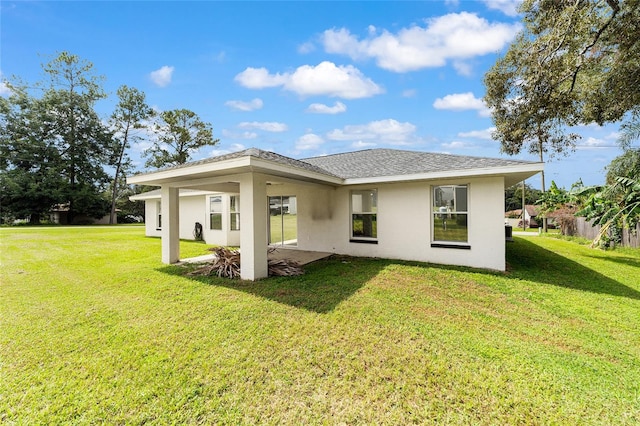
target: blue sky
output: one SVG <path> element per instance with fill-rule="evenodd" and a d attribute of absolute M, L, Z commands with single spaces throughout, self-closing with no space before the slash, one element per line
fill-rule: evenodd
<path fill-rule="evenodd" d="M 502 157 L 498 142 L 491 140 L 492 119 L 481 100 L 484 94 L 483 75 L 513 39 L 521 24 L 512 0 L 488 0 L 482 1 L 306 2 L 170 2 L 154 1 L 70 2 L 2 1 L 0 71 L 4 79 L 14 75 L 30 83 L 44 79 L 41 66 L 60 51 L 69 51 L 93 63 L 97 73 L 106 76 L 104 87 L 110 96 L 97 105 L 98 111 L 106 120 L 116 101 L 115 90 L 123 84 L 145 91 L 148 103 L 160 111 L 187 107 L 212 125 L 220 145 L 194 153 L 193 160 L 251 147 L 255 147 L 299 158 L 371 148 L 393 148 L 477 156 Z M 567 188 L 580 177 L 586 185 L 604 183 L 604 167 L 622 151 L 616 146 L 617 125 L 602 128 L 591 124 L 573 129 L 584 137 L 573 154 L 550 161 L 545 167 L 547 179 Z M 142 168 L 139 154 L 149 142 L 142 142 L 132 147 L 130 154 Z M 523 152 L 517 159 L 536 160 L 535 156 Z M 536 188 L 540 186 L 539 176 L 526 181 Z M 0 94 L 6 94 L 6 88 L 0 84 Z"/>

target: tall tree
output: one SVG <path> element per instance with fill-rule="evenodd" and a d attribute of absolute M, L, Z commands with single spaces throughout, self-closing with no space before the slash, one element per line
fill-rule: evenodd
<path fill-rule="evenodd" d="M 545 0 L 525 0 L 520 9 L 525 27 L 505 54 L 484 77 L 487 90 L 486 101 L 496 114 L 494 118 L 498 121 L 511 119 L 521 123 L 545 123 L 560 129 L 567 125 L 614 122 L 639 112 L 640 98 L 640 0 L 585 0 L 567 1 Z M 514 103 L 518 105 L 512 116 L 507 112 Z M 517 137 L 514 144 L 507 143 L 507 149 L 517 148 Z"/>
<path fill-rule="evenodd" d="M 112 135 L 96 113 L 94 107 L 96 102 L 106 96 L 101 87 L 103 77 L 94 75 L 91 63 L 67 52 L 63 52 L 43 67 L 49 78 L 49 87 L 42 98 L 48 109 L 56 117 L 57 139 L 57 147 L 62 160 L 61 174 L 67 179 L 63 191 L 65 199 L 69 206 L 69 218 L 71 222 L 76 215 L 83 214 L 94 217 L 100 217 L 108 212 L 108 203 L 101 194 L 109 178 L 102 167 L 109 162 L 109 153 L 112 146 Z"/>
<path fill-rule="evenodd" d="M 39 224 L 41 217 L 49 212 L 53 205 L 60 202 L 61 193 L 59 189 L 64 185 L 64 180 L 58 172 L 61 160 L 59 153 L 55 146 L 55 126 L 56 119 L 43 101 L 33 98 L 22 88 L 10 85 L 12 93 L 7 97 L 0 98 L 0 170 L 0 215 L 4 218 L 29 218 L 31 224 Z"/>
<path fill-rule="evenodd" d="M 565 132 L 568 127 L 578 124 L 614 122 L 623 119 L 626 115 L 637 116 L 640 102 L 640 0 L 585 0 L 567 1 L 545 0 L 525 0 L 520 8 L 525 26 L 505 55 L 497 61 L 485 76 L 486 93 L 485 101 L 492 111 L 492 117 L 497 129 L 494 136 L 501 142 L 502 151 L 514 155 L 525 149 L 538 154 L 543 162 L 545 153 L 552 155 L 571 152 L 579 135 Z"/>
<path fill-rule="evenodd" d="M 625 150 L 623 154 L 613 159 L 610 164 L 606 168 L 607 172 L 606 177 L 606 184 L 611 185 L 615 184 L 616 178 L 621 177 L 632 178 L 636 178 L 640 176 L 640 148 L 636 149 L 630 148 L 632 149 Z"/>
<path fill-rule="evenodd" d="M 146 167 L 162 168 L 186 163 L 191 158 L 191 154 L 201 147 L 216 145 L 220 139 L 213 139 L 211 125 L 201 120 L 195 112 L 185 109 L 177 109 L 159 113 L 159 119 L 153 129 L 157 136 L 157 141 L 142 154 L 150 159 L 145 162 Z"/>
<path fill-rule="evenodd" d="M 522 207 L 523 184 L 517 184 L 505 189 L 505 212 L 523 208 Z M 525 204 L 532 205 L 541 197 L 542 193 L 541 191 L 532 187 L 528 184 L 524 185 Z"/>
<path fill-rule="evenodd" d="M 145 103 L 145 94 L 137 89 L 123 85 L 118 89 L 117 94 L 119 101 L 110 119 L 110 123 L 115 135 L 114 142 L 114 158 L 115 170 L 114 177 L 111 184 L 111 201 L 110 224 L 113 224 L 116 213 L 116 204 L 121 183 L 119 178 L 125 171 L 129 162 L 125 151 L 130 147 L 130 143 L 140 138 L 136 131 L 146 127 L 145 121 L 153 115 L 153 110 Z"/>

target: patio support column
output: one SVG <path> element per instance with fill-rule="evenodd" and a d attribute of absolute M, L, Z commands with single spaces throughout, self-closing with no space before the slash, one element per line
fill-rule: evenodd
<path fill-rule="evenodd" d="M 161 234 L 162 256 L 162 262 L 166 264 L 171 264 L 179 261 L 179 189 L 162 185 L 161 190 Z"/>
<path fill-rule="evenodd" d="M 247 280 L 255 280 L 268 276 L 267 255 L 267 206 L 266 181 L 264 176 L 251 173 L 240 175 L 240 226 L 241 278 Z"/>

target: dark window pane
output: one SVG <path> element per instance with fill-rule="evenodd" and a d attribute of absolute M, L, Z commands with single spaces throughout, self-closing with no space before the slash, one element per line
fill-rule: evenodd
<path fill-rule="evenodd" d="M 239 216 L 240 218 L 240 213 L 231 213 L 230 216 L 230 230 L 240 230 L 240 221 Z"/>
<path fill-rule="evenodd" d="M 211 213 L 210 216 L 210 229 L 213 230 L 222 230 L 222 214 L 220 213 Z"/>
<path fill-rule="evenodd" d="M 358 237 L 377 238 L 377 214 L 352 214 L 352 237 Z"/>
<path fill-rule="evenodd" d="M 445 214 L 435 213 L 433 216 L 433 237 L 434 241 L 468 242 L 468 237 L 467 214 L 457 214 L 453 213 L 449 214 Z"/>

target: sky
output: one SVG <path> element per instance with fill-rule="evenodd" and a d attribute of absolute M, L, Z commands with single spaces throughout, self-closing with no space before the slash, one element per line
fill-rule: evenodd
<path fill-rule="evenodd" d="M 105 77 L 103 89 L 110 95 L 95 106 L 106 122 L 117 101 L 116 90 L 123 84 L 145 92 L 147 103 L 159 111 L 187 108 L 212 125 L 218 145 L 193 152 L 194 160 L 255 147 L 299 159 L 364 149 L 387 148 L 537 161 L 537 156 L 526 153 L 510 157 L 500 152 L 500 144 L 491 138 L 493 123 L 482 98 L 485 94 L 483 76 L 500 55 L 504 54 L 523 24 L 511 0 L 322 2 L 308 1 L 209 2 L 133 1 L 1 1 L 0 6 L 0 74 L 3 80 L 15 76 L 29 83 L 45 80 L 41 65 L 66 50 L 93 64 L 95 73 Z M 581 178 L 585 185 L 604 184 L 605 166 L 622 152 L 616 144 L 618 125 L 600 127 L 594 124 L 571 129 L 583 137 L 574 153 L 545 162 L 546 185 L 552 180 L 565 189 Z M 145 163 L 139 154 L 152 143 L 146 139 L 133 145 L 129 153 L 140 171 Z M 541 188 L 539 175 L 526 180 L 532 187 Z M 0 96 L 7 96 L 7 87 L 0 82 Z"/>

